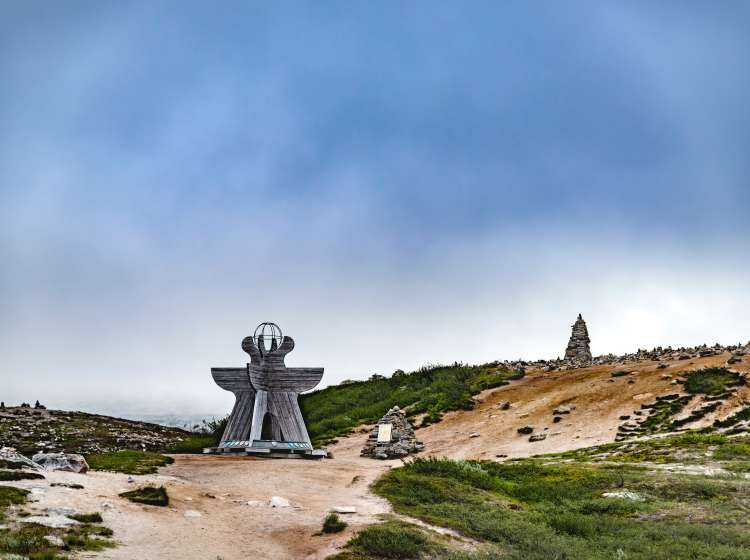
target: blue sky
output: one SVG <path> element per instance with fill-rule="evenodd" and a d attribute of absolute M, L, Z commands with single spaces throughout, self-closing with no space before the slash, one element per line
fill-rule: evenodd
<path fill-rule="evenodd" d="M 290 363 L 326 366 L 325 383 L 439 362 L 558 356 L 563 351 L 570 325 L 579 311 L 588 319 L 595 353 L 622 352 L 662 344 L 730 343 L 750 339 L 747 248 L 750 231 L 750 70 L 750 6 L 745 2 L 297 2 L 293 3 L 33 2 L 6 3 L 0 10 L 0 343 L 4 401 L 41 399 L 57 406 L 175 408 L 219 412 L 232 400 L 209 381 L 209 366 L 244 363 L 238 343 L 258 322 L 275 319 L 298 342 Z"/>

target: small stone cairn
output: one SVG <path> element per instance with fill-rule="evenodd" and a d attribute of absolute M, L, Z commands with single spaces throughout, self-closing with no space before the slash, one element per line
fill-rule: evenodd
<path fill-rule="evenodd" d="M 592 362 L 592 356 L 590 348 L 590 340 L 586 324 L 580 313 L 575 323 L 572 327 L 572 333 L 566 351 L 565 356 L 566 360 L 582 363 L 588 363 Z"/>
<path fill-rule="evenodd" d="M 361 452 L 361 456 L 382 459 L 399 458 L 421 451 L 424 447 L 422 443 L 417 440 L 413 429 L 402 410 L 396 405 L 385 414 L 371 432 L 365 446 Z M 378 436 L 380 432 L 380 426 L 391 424 L 391 437 L 389 442 L 378 441 Z"/>

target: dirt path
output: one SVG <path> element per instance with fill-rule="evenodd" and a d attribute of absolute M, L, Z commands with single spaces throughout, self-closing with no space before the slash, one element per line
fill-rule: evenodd
<path fill-rule="evenodd" d="M 96 558 L 117 559 L 182 560 L 313 559 L 326 558 L 346 542 L 357 528 L 377 521 L 376 515 L 390 511 L 388 503 L 368 493 L 368 485 L 392 465 L 400 462 L 383 462 L 359 459 L 357 445 L 349 441 L 338 449 L 335 459 L 319 461 L 289 460 L 269 460 L 205 456 L 176 456 L 174 464 L 161 470 L 160 474 L 133 477 L 136 481 L 129 483 L 127 475 L 97 472 L 81 475 L 59 472 L 47 474 L 47 481 L 16 482 L 12 485 L 33 489 L 35 502 L 26 510 L 43 512 L 48 507 L 71 507 L 81 512 L 102 512 L 105 525 L 113 529 L 120 546 L 98 554 Z M 145 483 L 165 484 L 170 496 L 170 507 L 162 508 L 133 504 L 119 497 L 119 493 Z M 336 535 L 316 535 L 326 514 L 335 506 L 355 506 L 358 513 L 342 515 L 351 526 L 345 531 Z M 82 490 L 48 486 L 53 482 L 78 482 L 86 487 Z M 292 506 L 272 508 L 267 504 L 272 496 L 284 497 Z"/>

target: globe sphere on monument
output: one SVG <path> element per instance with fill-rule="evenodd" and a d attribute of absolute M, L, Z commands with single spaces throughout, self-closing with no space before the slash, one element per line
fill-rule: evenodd
<path fill-rule="evenodd" d="M 272 322 L 264 322 L 257 326 L 254 332 L 253 337 L 256 346 L 264 352 L 267 351 L 272 351 L 279 347 L 283 339 L 282 331 L 278 325 Z M 263 343 L 261 346 L 261 336 L 263 339 Z"/>

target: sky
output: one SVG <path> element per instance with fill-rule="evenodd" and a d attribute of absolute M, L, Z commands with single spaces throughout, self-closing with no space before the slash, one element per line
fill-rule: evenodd
<path fill-rule="evenodd" d="M 623 353 L 645 347 L 750 341 L 750 103 L 750 4 L 744 1 L 378 2 L 3 2 L 0 17 L 0 400 L 113 413 L 227 413 L 234 398 L 211 381 L 210 366 L 242 366 L 248 359 L 239 344 L 262 321 L 275 321 L 297 344 L 286 365 L 325 367 L 323 385 L 437 363 L 552 358 L 562 355 L 578 312 L 587 320 L 594 354 Z"/>

